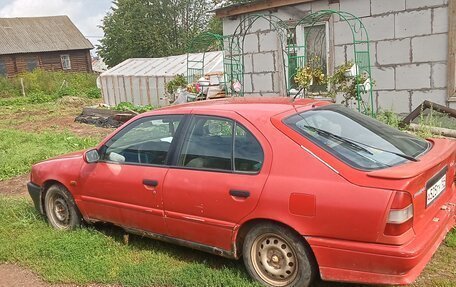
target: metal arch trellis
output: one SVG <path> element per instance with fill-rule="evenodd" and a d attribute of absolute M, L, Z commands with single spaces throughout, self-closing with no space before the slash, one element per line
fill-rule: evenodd
<path fill-rule="evenodd" d="M 225 80 L 226 86 L 226 92 L 232 96 L 243 96 L 245 88 L 244 77 L 245 66 L 244 59 L 244 44 L 246 36 L 255 22 L 261 19 L 268 21 L 276 32 L 280 43 L 279 48 L 283 55 L 284 41 L 286 38 L 286 33 L 287 29 L 282 20 L 276 16 L 270 15 L 253 14 L 245 16 L 243 20 L 239 24 L 232 35 L 226 37 L 224 43 L 225 56 L 224 61 Z M 238 90 L 232 85 L 236 82 L 240 82 L 240 89 Z M 286 68 L 283 64 L 284 76 L 286 73 Z"/>
<path fill-rule="evenodd" d="M 322 10 L 317 12 L 310 14 L 298 21 L 294 27 L 294 29 L 303 26 L 313 27 L 322 22 L 326 22 L 331 16 L 335 15 L 339 16 L 340 20 L 346 22 L 352 33 L 355 70 L 354 80 L 358 81 L 360 75 L 363 75 L 369 82 L 372 85 L 370 55 L 370 45 L 368 33 L 364 25 L 360 19 L 351 13 L 334 10 Z M 374 107 L 372 86 L 367 91 L 366 91 L 363 85 L 356 83 L 356 98 L 357 108 L 360 112 L 374 116 Z M 301 46 L 295 46 L 287 44 L 288 68 L 292 62 L 296 64 L 296 70 L 305 66 L 309 60 L 307 57 L 307 36 L 309 35 L 304 34 L 304 44 Z M 295 56 L 300 59 L 294 59 L 291 52 L 297 49 L 305 49 L 301 56 Z M 289 72 L 288 83 L 288 90 L 290 90 L 292 76 Z M 363 94 L 367 94 L 367 99 L 363 99 Z"/>
<path fill-rule="evenodd" d="M 206 52 L 213 51 L 218 51 L 223 50 L 223 41 L 224 37 L 222 35 L 216 34 L 209 32 L 205 32 L 200 34 L 196 37 L 192 39 L 188 46 L 187 51 L 187 82 L 192 83 L 198 81 L 201 76 L 202 78 L 205 74 L 205 56 Z M 196 55 L 191 53 L 202 53 L 202 55 Z"/>

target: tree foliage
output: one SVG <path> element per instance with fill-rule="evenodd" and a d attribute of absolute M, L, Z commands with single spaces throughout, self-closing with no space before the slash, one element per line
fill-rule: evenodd
<path fill-rule="evenodd" d="M 128 58 L 139 57 L 160 57 L 185 53 L 190 40 L 205 31 L 222 34 L 222 21 L 216 18 L 207 12 L 217 7 L 248 1 L 244 0 L 127 0 L 113 0 L 113 6 L 104 18 L 102 27 L 104 35 L 97 48 L 100 55 L 109 66 L 113 66 Z"/>

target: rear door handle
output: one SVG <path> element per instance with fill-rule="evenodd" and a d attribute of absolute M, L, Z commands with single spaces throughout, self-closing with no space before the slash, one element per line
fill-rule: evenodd
<path fill-rule="evenodd" d="M 145 186 L 154 187 L 158 186 L 158 181 L 156 180 L 151 180 L 145 179 L 144 178 L 143 183 Z"/>
<path fill-rule="evenodd" d="M 249 191 L 237 190 L 230 190 L 230 192 L 229 192 L 231 196 L 235 197 L 248 198 L 250 196 L 250 192 Z"/>

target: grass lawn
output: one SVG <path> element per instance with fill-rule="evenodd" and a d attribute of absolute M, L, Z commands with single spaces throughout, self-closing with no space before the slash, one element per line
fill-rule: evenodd
<path fill-rule="evenodd" d="M 84 101 L 75 106 L 70 105 L 64 102 L 62 103 L 51 102 L 53 103 L 31 104 L 5 107 L 0 105 L 0 181 L 14 177 L 28 172 L 32 164 L 51 157 L 73 151 L 85 149 L 96 145 L 111 130 L 107 129 L 97 129 L 91 126 L 84 127 L 84 129 L 80 130 L 71 125 L 82 126 L 74 123 L 74 117 L 81 112 L 81 104 L 92 102 L 90 101 Z"/>
<path fill-rule="evenodd" d="M 47 281 L 53 283 L 72 283 L 83 284 L 94 283 L 117 284 L 129 286 L 258 286 L 249 279 L 241 261 L 236 261 L 149 239 L 131 235 L 128 246 L 123 243 L 123 233 L 120 229 L 105 225 L 92 226 L 69 232 L 55 230 L 48 226 L 44 219 L 35 211 L 29 199 L 21 197 L 0 197 L 0 262 L 7 262 L 29 267 Z M 431 264 L 428 268 L 432 273 L 455 272 L 456 266 L 454 259 L 456 244 L 456 231 L 452 231 L 437 255 L 445 265 Z M 447 273 L 442 276 L 432 276 L 423 282 L 419 282 L 414 286 L 455 286 Z M 317 286 L 353 286 L 346 284 L 324 283 L 320 282 Z"/>
<path fill-rule="evenodd" d="M 54 283 L 76 283 L 80 284 L 93 283 L 121 284 L 127 286 L 257 286 L 248 277 L 241 263 L 234 261 L 176 246 L 131 235 L 129 245 L 123 244 L 122 237 L 123 233 L 119 229 L 103 226 L 96 229 L 92 227 L 84 228 L 70 232 L 57 231 L 48 226 L 41 216 L 32 207 L 30 200 L 20 197 L 0 197 L 0 261 L 15 263 L 30 267 L 47 281 Z"/>
<path fill-rule="evenodd" d="M 0 180 L 2 180 L 26 173 L 29 171 L 32 164 L 45 159 L 72 151 L 85 149 L 92 146 L 96 145 L 98 141 L 92 138 L 83 138 L 75 136 L 68 132 L 53 132 L 47 131 L 40 133 L 35 133 L 17 130 L 4 129 L 0 129 L 0 161 L 1 165 L 0 172 Z"/>

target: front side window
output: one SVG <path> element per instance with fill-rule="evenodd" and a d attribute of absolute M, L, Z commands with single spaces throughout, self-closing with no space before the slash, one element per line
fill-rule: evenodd
<path fill-rule="evenodd" d="M 71 68 L 71 63 L 70 56 L 68 55 L 61 55 L 61 60 L 62 68 L 65 70 L 70 70 Z"/>
<path fill-rule="evenodd" d="M 223 171 L 250 172 L 257 173 L 261 168 L 263 161 L 263 153 L 261 146 L 255 138 L 249 131 L 239 124 L 229 119 L 205 116 L 195 116 L 191 122 L 189 130 L 185 139 L 179 159 L 178 165 L 189 168 L 219 170 Z"/>
<path fill-rule="evenodd" d="M 178 127 L 183 116 L 173 115 L 172 116 L 152 117 L 139 119 L 122 130 L 118 133 L 105 144 L 100 152 L 101 156 L 101 160 L 110 162 L 138 164 L 155 165 L 165 165 L 168 157 L 168 153 Z"/>
<path fill-rule="evenodd" d="M 329 105 L 327 106 L 299 113 L 284 120 L 284 123 L 307 138 L 346 163 L 356 168 L 366 170 L 374 170 L 394 166 L 410 160 L 416 160 L 415 158 L 427 151 L 429 143 L 414 136 L 399 131 L 371 118 L 340 105 Z"/>

